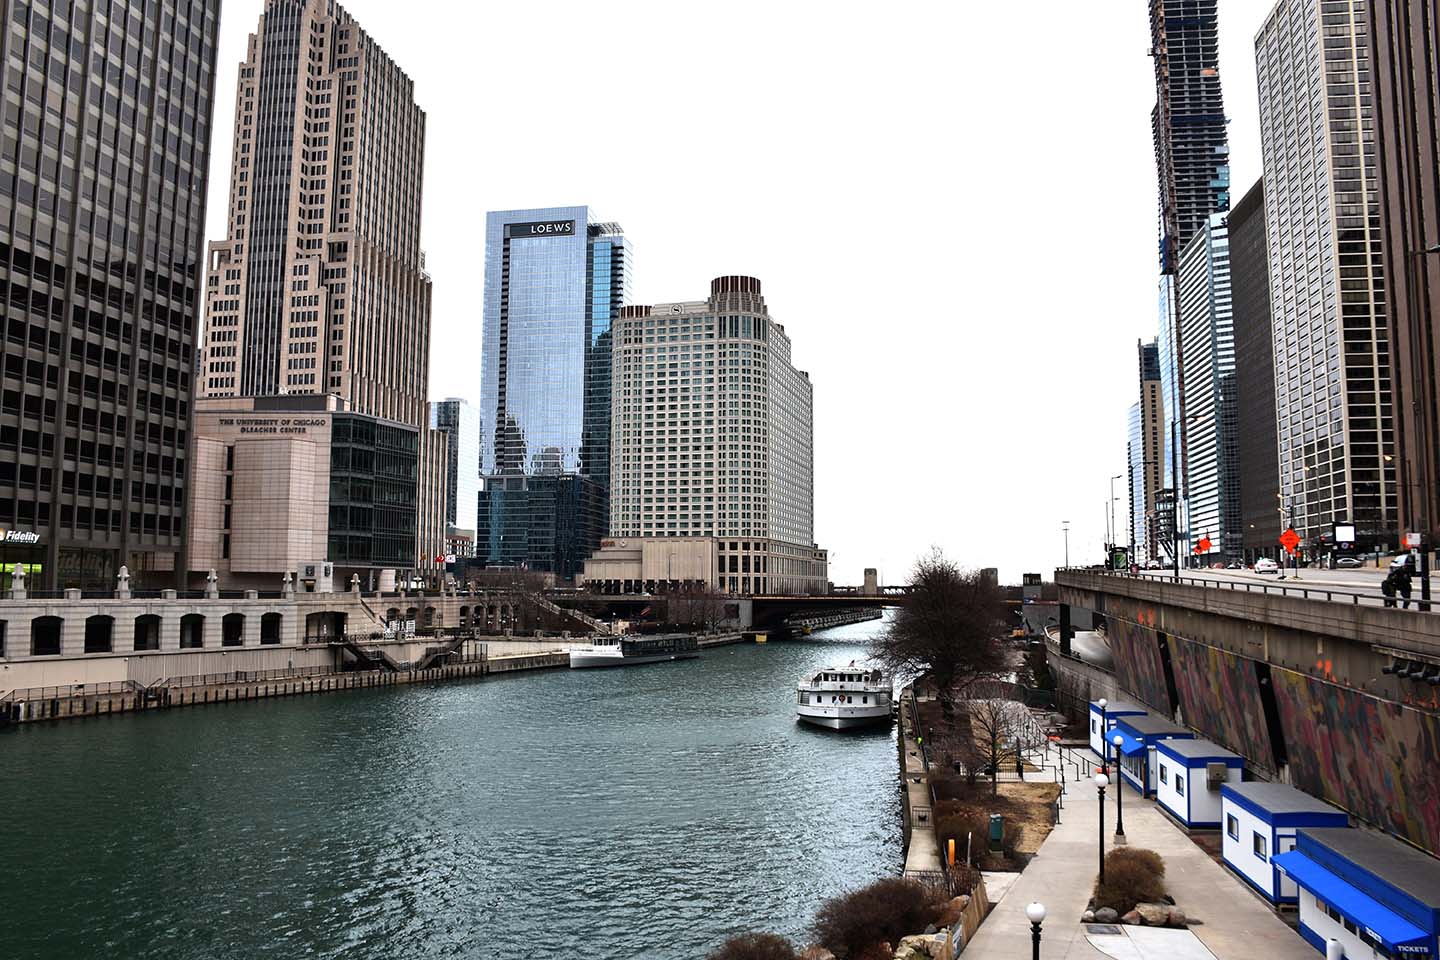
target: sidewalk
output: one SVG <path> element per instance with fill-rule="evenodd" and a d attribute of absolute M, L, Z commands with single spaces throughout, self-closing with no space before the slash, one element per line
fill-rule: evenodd
<path fill-rule="evenodd" d="M 1060 823 L 1045 840 L 1038 853 L 982 925 L 963 955 L 968 960 L 1010 960 L 1031 955 L 1031 930 L 1023 911 L 1035 899 L 1048 909 L 1043 927 L 1041 956 L 1047 960 L 1114 957 L 1164 960 L 1205 955 L 1199 944 L 1218 960 L 1248 960 L 1257 956 L 1273 960 L 1314 960 L 1317 952 L 1275 914 L 1240 881 L 1202 851 L 1150 800 L 1142 800 L 1132 788 L 1124 787 L 1124 821 L 1129 845 L 1152 849 L 1165 859 L 1167 888 L 1189 919 L 1202 921 L 1188 932 L 1120 926 L 1122 936 L 1095 936 L 1093 944 L 1079 919 L 1087 905 L 1098 868 L 1098 799 L 1092 780 L 1068 781 Z M 1106 790 L 1106 850 L 1113 848 L 1116 785 Z M 1046 757 L 1047 771 L 1057 762 L 1053 746 Z"/>

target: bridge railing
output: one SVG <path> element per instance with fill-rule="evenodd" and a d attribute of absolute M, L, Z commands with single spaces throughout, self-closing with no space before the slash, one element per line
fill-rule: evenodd
<path fill-rule="evenodd" d="M 1412 596 L 1407 600 L 1402 594 L 1390 598 L 1380 592 L 1360 589 L 1348 589 L 1331 584 L 1273 583 L 1263 581 L 1227 580 L 1181 575 L 1148 573 L 1132 574 L 1127 571 L 1115 571 L 1102 568 L 1065 568 L 1056 572 L 1100 576 L 1144 582 L 1180 584 L 1208 589 L 1221 589 L 1239 592 L 1271 594 L 1340 603 L 1382 605 L 1389 603 L 1399 609 L 1407 609 L 1417 613 L 1430 612 L 1430 606 L 1440 603 L 1440 596 L 1428 602 L 1421 599 L 1419 587 L 1413 588 Z"/>

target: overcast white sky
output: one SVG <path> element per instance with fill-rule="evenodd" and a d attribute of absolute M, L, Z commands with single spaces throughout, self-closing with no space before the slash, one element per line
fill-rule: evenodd
<path fill-rule="evenodd" d="M 1156 185 L 1149 120 L 1154 95 L 1145 2 L 1039 3 L 515 2 L 348 0 L 344 6 L 410 75 L 428 119 L 423 234 L 435 293 L 430 396 L 479 399 L 484 213 L 493 209 L 582 204 L 623 225 L 634 246 L 637 303 L 704 298 L 713 276 L 737 273 L 761 278 L 769 308 L 793 338 L 795 362 L 815 383 L 816 540 L 831 551 L 833 581 L 858 584 L 863 566 L 877 566 L 886 582 L 901 582 L 915 557 L 936 544 L 967 566 L 997 566 L 1007 582 L 1062 562 L 1061 520 L 1069 520 L 1071 560 L 1099 560 L 1110 476 L 1125 472 L 1126 411 L 1137 395 L 1135 341 L 1155 336 Z M 1270 0 L 1221 0 L 1222 76 L 1231 126 L 1233 199 L 1238 200 L 1260 174 L 1252 40 Z M 208 237 L 219 240 L 225 229 L 236 70 L 263 7 L 261 0 L 226 0 L 221 31 Z"/>

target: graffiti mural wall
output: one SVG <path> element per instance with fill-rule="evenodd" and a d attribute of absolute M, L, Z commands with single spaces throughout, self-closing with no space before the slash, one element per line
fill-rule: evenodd
<path fill-rule="evenodd" d="M 1271 770 L 1276 766 L 1270 742 L 1253 662 L 1226 651 L 1171 636 L 1170 643 L 1172 666 L 1184 722 L 1218 743 Z"/>
<path fill-rule="evenodd" d="M 1359 816 L 1432 851 L 1440 850 L 1440 741 L 1440 717 L 1275 667 L 1272 672 L 1275 694 L 1288 749 L 1290 777 L 1296 786 L 1340 805 Z"/>
<path fill-rule="evenodd" d="M 1159 651 L 1156 632 L 1152 629 L 1118 619 L 1108 622 L 1108 636 L 1114 659 L 1115 669 L 1123 689 L 1131 693 L 1144 704 L 1162 715 L 1169 713 L 1167 686 Z"/>

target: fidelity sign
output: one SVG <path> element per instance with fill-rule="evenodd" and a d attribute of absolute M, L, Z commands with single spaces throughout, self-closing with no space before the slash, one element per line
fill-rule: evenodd
<path fill-rule="evenodd" d="M 560 221 L 517 223 L 506 225 L 505 234 L 508 239 L 549 236 L 575 236 L 575 220 L 568 221 Z"/>
<path fill-rule="evenodd" d="M 34 531 L 11 530 L 0 530 L 0 542 L 8 543 L 33 545 L 38 543 L 40 539 L 40 535 Z"/>

